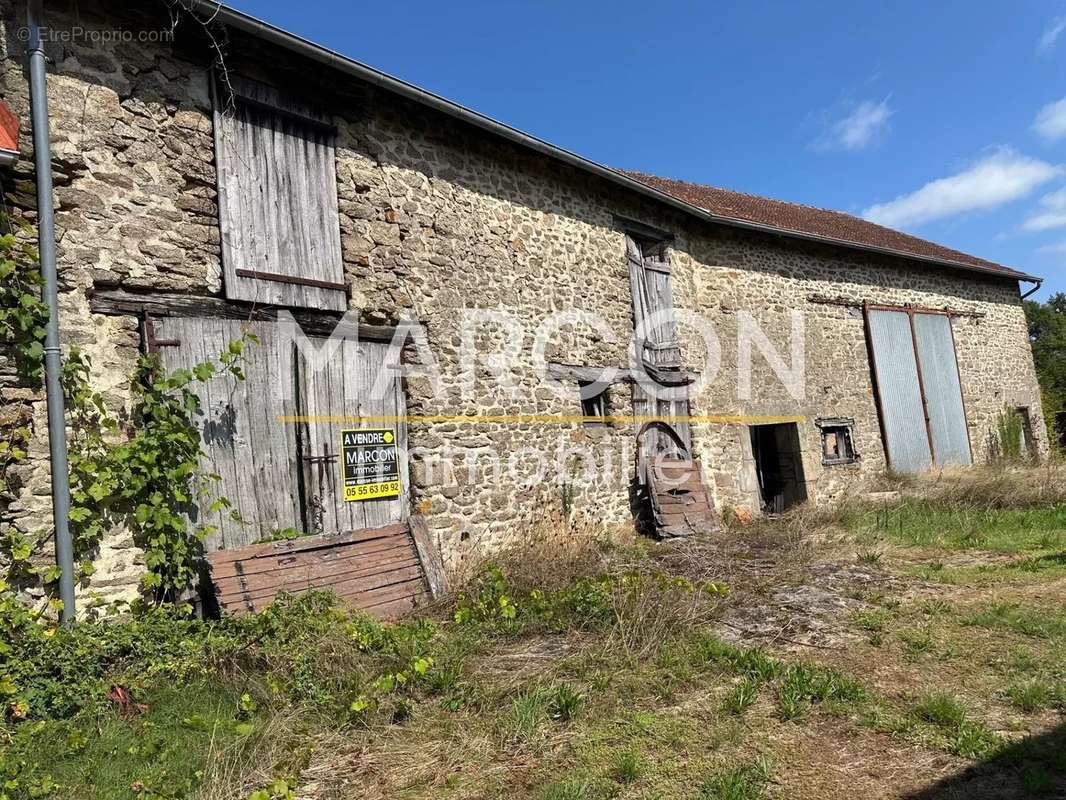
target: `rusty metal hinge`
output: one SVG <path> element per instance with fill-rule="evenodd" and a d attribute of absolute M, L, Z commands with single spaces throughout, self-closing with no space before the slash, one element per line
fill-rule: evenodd
<path fill-rule="evenodd" d="M 148 353 L 158 353 L 160 347 L 175 347 L 181 345 L 181 339 L 161 339 L 157 338 L 156 333 L 155 320 L 147 308 L 142 309 L 144 323 L 145 339 L 146 348 Z"/>
<path fill-rule="evenodd" d="M 301 460 L 311 464 L 332 463 L 337 461 L 338 455 L 334 453 L 328 453 L 321 455 L 300 455 Z"/>

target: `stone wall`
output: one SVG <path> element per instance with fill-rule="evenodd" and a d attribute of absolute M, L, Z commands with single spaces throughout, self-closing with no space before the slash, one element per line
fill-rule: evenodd
<path fill-rule="evenodd" d="M 410 414 L 409 442 L 427 453 L 412 465 L 413 501 L 427 517 L 452 567 L 472 551 L 503 546 L 533 520 L 566 504 L 606 525 L 627 525 L 634 441 L 632 424 L 582 425 L 577 391 L 562 397 L 543 385 L 531 355 L 533 330 L 555 312 L 576 307 L 596 313 L 606 327 L 570 326 L 554 335 L 547 359 L 572 364 L 626 367 L 632 321 L 621 215 L 673 233 L 674 303 L 713 322 L 722 345 L 722 371 L 692 404 L 695 416 L 798 416 L 811 498 L 829 499 L 885 469 L 861 317 L 845 308 L 808 302 L 812 294 L 970 310 L 984 316 L 955 322 L 970 427 L 976 455 L 1003 403 L 1030 406 L 1040 435 L 1039 401 L 1017 286 L 1007 281 L 707 225 L 425 109 L 234 36 L 225 42 L 226 68 L 302 93 L 336 115 L 337 170 L 343 257 L 351 305 L 372 321 L 390 322 L 409 312 L 425 325 L 444 389 L 434 393 L 425 379 L 406 383 Z M 85 348 L 95 360 L 97 385 L 117 410 L 128 402 L 124 385 L 139 348 L 138 320 L 91 314 L 86 295 L 95 287 L 218 295 L 223 291 L 215 188 L 209 71 L 215 55 L 211 40 L 187 19 L 178 26 L 173 44 L 53 43 L 49 88 L 56 169 L 64 341 Z M 787 359 L 793 310 L 803 313 L 808 354 L 803 398 L 790 400 L 758 355 L 750 400 L 737 396 L 737 314 L 750 312 Z M 2 512 L 0 523 L 31 531 L 48 525 L 47 450 L 42 396 L 3 380 L 4 415 L 32 419 L 36 433 L 28 463 L 18 468 L 18 495 Z M 755 505 L 747 425 L 706 421 L 694 425 L 694 442 L 721 505 Z M 488 364 L 463 373 L 461 319 L 475 309 L 504 309 L 521 320 L 526 333 L 508 386 L 492 381 Z M 92 590 L 128 597 L 140 565 L 127 537 L 118 532 L 106 542 Z M 49 4 L 49 25 L 147 30 L 170 26 L 154 9 L 118 19 L 91 3 L 69 11 Z M 856 466 L 823 468 L 815 417 L 854 417 L 861 462 Z M 3 88 L 21 118 L 28 119 L 25 58 L 8 13 Z M 520 473 L 539 457 L 564 464 L 564 486 L 553 479 L 534 486 L 490 475 L 488 452 L 503 456 Z M 24 160 L 2 180 L 9 202 L 32 220 L 31 154 L 24 144 Z M 589 442 L 597 453 L 596 480 L 577 486 L 583 466 L 567 451 Z M 440 469 L 441 451 L 451 449 L 478 463 L 474 476 Z M 477 338 L 485 350 L 506 340 L 499 328 L 485 321 Z M 622 384 L 611 387 L 612 411 L 630 413 L 629 388 Z M 702 361 L 699 341 L 686 332 L 685 355 L 695 367 Z M 492 421 L 438 420 L 440 415 L 490 416 Z"/>

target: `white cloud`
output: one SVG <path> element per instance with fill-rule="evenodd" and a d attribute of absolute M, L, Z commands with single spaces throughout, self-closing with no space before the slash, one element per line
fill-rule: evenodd
<path fill-rule="evenodd" d="M 826 150 L 839 149 L 855 151 L 863 149 L 872 144 L 888 132 L 889 119 L 895 112 L 889 107 L 887 98 L 879 102 L 865 101 L 859 104 L 853 111 L 842 118 L 828 124 L 826 131 L 814 144 L 817 149 Z"/>
<path fill-rule="evenodd" d="M 1022 223 L 1021 228 L 1027 231 L 1041 231 L 1061 227 L 1066 227 L 1066 186 L 1056 191 L 1045 195 L 1040 200 L 1040 209 L 1029 217 Z"/>
<path fill-rule="evenodd" d="M 1028 195 L 1035 189 L 1061 173 L 1062 168 L 1017 153 L 1009 148 L 1001 148 L 959 173 L 929 182 L 912 193 L 899 196 L 889 202 L 873 205 L 863 211 L 862 216 L 871 221 L 891 227 L 917 225 L 933 220 L 975 210 L 987 210 Z"/>
<path fill-rule="evenodd" d="M 1041 136 L 1050 140 L 1055 140 L 1066 136 L 1066 97 L 1057 101 L 1047 104 L 1038 112 L 1032 127 Z"/>
<path fill-rule="evenodd" d="M 1037 45 L 1037 53 L 1045 53 L 1051 50 L 1055 45 L 1060 36 L 1066 29 L 1066 16 L 1054 18 L 1043 31 Z"/>
<path fill-rule="evenodd" d="M 1066 241 L 1061 242 L 1049 245 L 1043 246 L 1037 249 L 1037 253 L 1052 254 L 1066 254 Z"/>

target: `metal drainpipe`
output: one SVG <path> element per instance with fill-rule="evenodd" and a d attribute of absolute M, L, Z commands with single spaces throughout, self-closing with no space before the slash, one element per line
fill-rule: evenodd
<path fill-rule="evenodd" d="M 43 297 L 49 312 L 44 349 L 46 394 L 50 453 L 56 561 L 61 570 L 60 595 L 63 605 L 61 616 L 63 624 L 71 625 L 75 618 L 73 547 L 69 526 L 70 495 L 64 395 L 61 383 L 61 353 L 59 341 L 59 317 L 57 287 L 56 244 L 47 89 L 46 59 L 41 40 L 42 0 L 28 0 L 27 13 L 31 110 L 37 193 L 39 253 L 41 271 L 44 282 Z"/>

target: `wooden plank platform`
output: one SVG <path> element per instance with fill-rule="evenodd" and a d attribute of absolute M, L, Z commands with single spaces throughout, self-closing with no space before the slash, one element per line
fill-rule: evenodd
<path fill-rule="evenodd" d="M 319 535 L 212 552 L 208 556 L 211 579 L 220 610 L 230 613 L 246 613 L 260 610 L 270 604 L 280 592 L 297 593 L 313 589 L 331 589 L 343 603 L 383 618 L 399 616 L 446 592 L 445 577 L 439 554 L 432 545 L 423 520 L 416 515 L 408 522 L 330 535 Z"/>
<path fill-rule="evenodd" d="M 714 507 L 712 496 L 703 482 L 699 460 L 660 460 L 648 473 L 649 487 L 648 495 L 651 503 L 653 523 L 657 534 L 664 538 L 679 538 L 703 532 L 720 531 L 720 520 Z"/>

